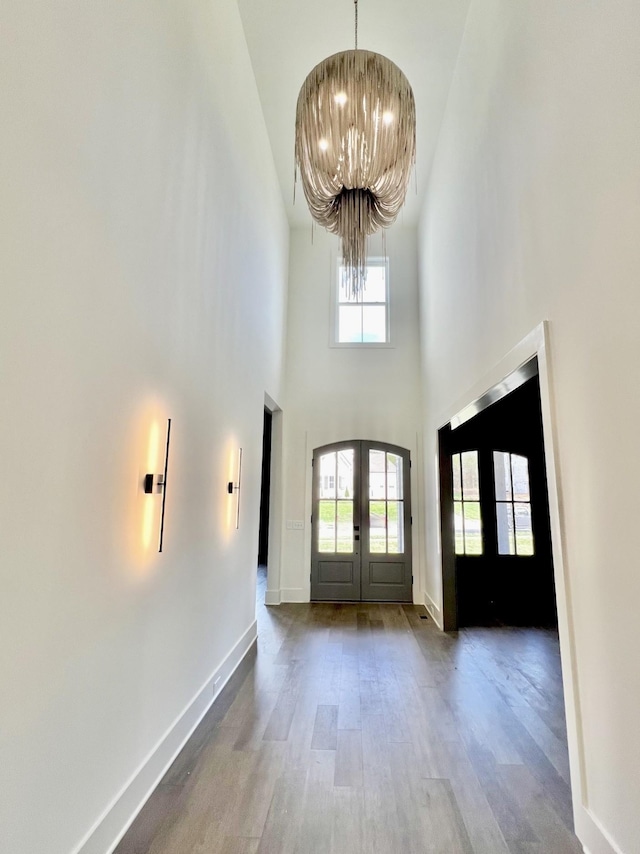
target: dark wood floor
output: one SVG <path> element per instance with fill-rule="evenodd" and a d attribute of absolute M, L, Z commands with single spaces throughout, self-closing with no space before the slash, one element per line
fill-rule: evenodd
<path fill-rule="evenodd" d="M 287 605 L 259 609 L 259 646 L 244 661 L 117 848 L 116 854 L 406 854 L 575 854 L 583 850 L 572 832 L 571 801 L 557 633 L 541 629 L 468 629 L 453 635 L 442 635 L 418 606 L 354 604 Z"/>

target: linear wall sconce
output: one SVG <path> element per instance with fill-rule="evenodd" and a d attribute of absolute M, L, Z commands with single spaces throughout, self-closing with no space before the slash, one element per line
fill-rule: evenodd
<path fill-rule="evenodd" d="M 238 448 L 237 478 L 236 481 L 229 481 L 227 485 L 227 490 L 229 495 L 235 495 L 236 499 L 236 529 L 239 529 L 239 510 L 240 508 L 239 499 L 241 484 L 242 460 L 242 448 Z"/>
<path fill-rule="evenodd" d="M 143 489 L 145 494 L 161 494 L 162 498 L 159 533 L 158 552 L 163 552 L 164 527 L 166 498 L 166 493 L 170 442 L 171 426 L 171 418 L 167 419 L 167 426 L 165 446 L 165 452 L 164 471 L 158 474 L 150 473 L 146 473 L 143 480 Z"/>

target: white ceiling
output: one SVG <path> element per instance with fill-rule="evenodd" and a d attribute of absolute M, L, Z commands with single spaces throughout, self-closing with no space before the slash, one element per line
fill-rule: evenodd
<path fill-rule="evenodd" d="M 316 64 L 331 54 L 354 47 L 354 0 L 237 0 L 241 15 L 278 175 L 290 223 L 303 226 L 311 221 L 300 185 L 297 189 L 295 207 L 292 202 L 294 178 L 294 127 L 297 96 L 306 76 Z M 426 188 L 433 155 L 463 32 L 470 0 L 359 0 L 359 47 L 381 53 L 396 63 L 404 72 L 413 88 L 417 113 L 417 152 L 416 181 L 412 182 L 400 220 L 405 224 L 416 224 Z"/>

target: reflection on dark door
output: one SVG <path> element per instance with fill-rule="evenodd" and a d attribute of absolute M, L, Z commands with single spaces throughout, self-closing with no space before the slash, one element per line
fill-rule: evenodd
<path fill-rule="evenodd" d="M 391 445 L 360 440 L 333 444 L 315 450 L 313 458 L 313 494 L 311 600 L 348 601 L 412 601 L 410 514 L 410 461 L 408 451 Z"/>

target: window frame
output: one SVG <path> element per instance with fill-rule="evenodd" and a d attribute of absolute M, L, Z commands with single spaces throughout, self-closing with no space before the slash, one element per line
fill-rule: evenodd
<path fill-rule="evenodd" d="M 391 320 L 389 262 L 388 257 L 376 256 L 369 256 L 366 262 L 367 267 L 383 267 L 385 271 L 385 302 L 340 302 L 340 284 L 342 263 L 343 259 L 339 256 L 334 269 L 331 296 L 331 330 L 330 347 L 342 349 L 388 349 L 394 347 L 391 338 Z M 377 306 L 385 305 L 385 330 L 386 340 L 382 342 L 371 342 L 367 341 L 353 342 L 340 342 L 339 337 L 339 309 L 341 305 L 355 305 L 353 304 Z"/>
<path fill-rule="evenodd" d="M 486 556 L 485 531 L 483 517 L 481 476 L 480 469 L 481 453 L 479 448 L 470 448 L 463 451 L 457 451 L 451 454 L 452 480 L 452 502 L 454 529 L 454 557 L 481 558 Z M 465 523 L 465 504 L 477 504 L 479 512 L 479 534 L 480 552 L 467 552 L 467 535 Z M 478 479 L 478 499 L 465 499 L 464 478 L 462 464 L 462 456 L 466 453 L 475 453 Z M 461 517 L 463 521 L 462 534 L 463 551 L 458 551 L 455 527 L 455 517 L 456 505 L 460 505 L 462 513 Z M 459 462 L 460 484 L 460 499 L 456 499 L 454 490 L 455 478 L 453 467 L 457 457 Z"/>
<path fill-rule="evenodd" d="M 533 558 L 537 556 L 536 539 L 533 522 L 533 505 L 531 493 L 530 467 L 529 463 L 530 457 L 524 454 L 494 448 L 491 453 L 491 460 L 494 476 L 494 490 L 493 499 L 496 524 L 496 553 L 499 558 Z M 528 553 L 522 553 L 518 551 L 518 533 L 516 525 L 516 504 L 529 507 L 529 517 L 531 521 L 531 545 L 532 551 Z M 500 541 L 498 531 L 499 522 L 498 513 L 498 505 L 510 506 L 513 529 L 513 538 L 514 552 L 500 552 Z M 497 499 L 497 487 L 495 471 L 495 454 L 507 454 L 509 458 L 509 470 L 511 490 L 511 499 Z M 513 476 L 513 457 L 517 457 L 525 460 L 527 467 L 527 482 L 529 490 L 529 501 L 516 500 L 515 495 Z"/>

